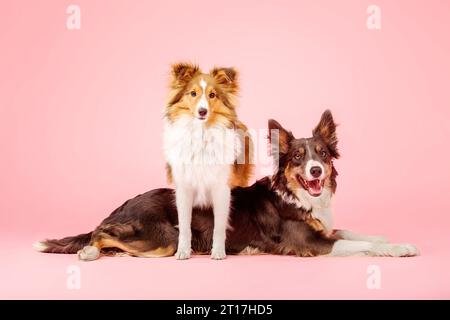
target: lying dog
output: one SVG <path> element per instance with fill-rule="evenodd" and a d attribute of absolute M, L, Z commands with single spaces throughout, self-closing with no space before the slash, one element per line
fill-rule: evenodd
<path fill-rule="evenodd" d="M 333 165 L 333 160 L 339 157 L 337 146 L 336 126 L 330 112 L 325 111 L 311 138 L 297 139 L 274 120 L 269 120 L 269 125 L 272 154 L 279 166 L 273 176 L 263 178 L 249 187 L 238 187 L 232 190 L 230 220 L 232 228 L 228 230 L 226 242 L 226 253 L 231 254 L 274 254 L 304 256 L 328 255 L 333 256 L 365 255 L 376 256 L 413 256 L 418 254 L 418 250 L 411 244 L 390 244 L 380 237 L 358 235 L 347 231 L 332 230 L 330 200 L 336 189 L 336 181 L 337 173 Z M 38 251 L 53 253 L 78 253 L 80 260 L 95 260 L 102 254 L 122 254 L 143 257 L 161 257 L 174 255 L 177 247 L 178 233 L 178 222 L 174 190 L 170 189 L 155 189 L 129 200 L 119 207 L 92 232 L 58 240 L 46 240 L 37 244 Z M 192 248 L 194 253 L 207 254 L 211 251 L 214 226 L 214 216 L 211 209 L 197 209 L 193 209 L 192 226 Z"/>

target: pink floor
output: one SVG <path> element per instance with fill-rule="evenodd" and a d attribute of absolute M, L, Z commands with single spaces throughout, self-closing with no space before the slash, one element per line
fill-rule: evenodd
<path fill-rule="evenodd" d="M 20 240 L 11 237 L 3 238 L 3 248 L 0 254 L 0 298 L 5 299 L 219 299 L 414 299 L 450 299 L 450 254 L 448 239 L 439 239 L 439 233 L 435 233 L 434 238 L 418 239 L 414 242 L 420 248 L 422 255 L 414 258 L 369 258 L 363 257 L 341 258 L 301 258 L 272 256 L 230 257 L 223 261 L 211 261 L 207 256 L 195 257 L 188 261 L 178 261 L 173 258 L 151 259 L 123 257 L 119 258 L 103 258 L 94 262 L 79 262 L 75 255 L 53 255 L 34 252 L 31 246 L 32 239 Z M 369 289 L 366 283 L 369 276 L 367 270 L 370 265 L 377 265 L 380 269 L 381 289 Z M 80 266 L 80 289 L 68 289 L 68 269 L 72 266 Z"/>

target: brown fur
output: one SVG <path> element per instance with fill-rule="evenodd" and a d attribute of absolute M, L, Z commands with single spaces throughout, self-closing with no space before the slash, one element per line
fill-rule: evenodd
<path fill-rule="evenodd" d="M 337 126 L 334 121 L 332 114 L 330 110 L 326 110 L 323 114 L 321 118 L 319 123 L 313 131 L 313 137 L 321 139 L 324 141 L 333 158 L 339 158 L 340 155 L 337 146 L 338 141 L 336 131 Z"/>

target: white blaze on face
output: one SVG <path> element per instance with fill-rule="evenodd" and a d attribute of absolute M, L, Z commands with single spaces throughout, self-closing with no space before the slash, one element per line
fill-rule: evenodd
<path fill-rule="evenodd" d="M 305 173 L 308 181 L 314 180 L 316 179 L 323 180 L 325 175 L 325 170 L 323 166 L 319 161 L 313 160 L 308 160 L 308 161 L 305 167 Z M 311 175 L 311 168 L 316 166 L 321 168 L 321 173 L 320 177 L 316 178 Z"/>
<path fill-rule="evenodd" d="M 304 168 L 305 172 L 306 181 L 305 182 L 307 191 L 311 195 L 316 197 L 322 194 L 323 188 L 323 181 L 325 177 L 325 172 L 323 164 L 319 161 L 313 159 L 313 153 L 310 145 L 307 140 L 306 147 L 308 156 L 306 164 Z M 320 176 L 316 177 L 312 175 L 311 171 L 313 167 L 318 167 L 321 171 Z"/>
<path fill-rule="evenodd" d="M 205 80 L 203 79 L 202 78 L 200 82 L 200 86 L 202 89 L 202 93 L 199 101 L 197 104 L 196 109 L 196 113 L 198 116 L 198 111 L 201 109 L 206 109 L 208 112 L 209 114 L 209 105 L 208 101 L 206 97 L 206 90 L 207 84 Z"/>

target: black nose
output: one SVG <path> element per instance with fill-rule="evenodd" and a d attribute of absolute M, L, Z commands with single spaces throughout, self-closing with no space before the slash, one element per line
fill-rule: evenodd
<path fill-rule="evenodd" d="M 322 169 L 318 166 L 315 166 L 310 169 L 310 171 L 311 175 L 315 178 L 316 178 L 320 177 L 322 173 Z"/>
<path fill-rule="evenodd" d="M 204 108 L 200 108 L 198 111 L 199 116 L 201 117 L 205 117 L 207 114 L 208 110 Z"/>

